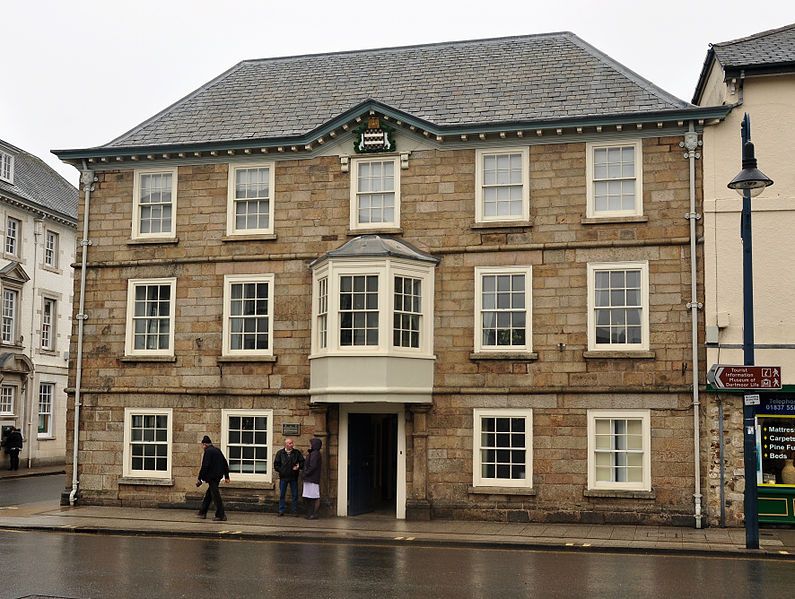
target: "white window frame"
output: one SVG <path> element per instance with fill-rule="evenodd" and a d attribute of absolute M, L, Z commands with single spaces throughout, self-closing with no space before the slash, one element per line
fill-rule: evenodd
<path fill-rule="evenodd" d="M 172 445 L 173 441 L 173 408 L 125 408 L 124 417 L 123 475 L 126 478 L 163 479 L 170 479 L 173 463 Z M 136 470 L 132 470 L 132 454 L 131 447 L 132 443 L 131 424 L 134 415 L 151 416 L 157 416 L 166 415 L 168 419 L 167 434 L 167 471 Z"/>
<path fill-rule="evenodd" d="M 132 239 L 174 239 L 176 235 L 178 172 L 178 167 L 166 168 L 138 169 L 134 171 L 133 197 L 132 220 Z M 171 229 L 167 231 L 152 233 L 140 233 L 141 209 L 140 199 L 141 187 L 141 177 L 144 175 L 155 175 L 158 174 L 172 174 L 171 187 Z"/>
<path fill-rule="evenodd" d="M 275 274 L 264 274 L 260 275 L 225 275 L 224 280 L 223 329 L 223 356 L 273 356 L 274 338 L 273 334 L 274 328 L 274 298 Z M 268 283 L 268 295 L 267 299 L 268 307 L 268 348 L 263 350 L 259 349 L 248 350 L 244 349 L 236 350 L 231 349 L 231 331 L 230 327 L 231 309 L 231 289 L 233 284 L 244 284 L 247 283 Z"/>
<path fill-rule="evenodd" d="M 4 254 L 15 258 L 19 258 L 21 254 L 21 242 L 22 220 L 18 218 L 9 215 L 6 216 L 4 242 Z M 15 222 L 15 229 L 13 237 L 9 235 L 9 230 L 11 222 Z M 13 245 L 13 251 L 9 251 L 9 241 L 12 241 Z"/>
<path fill-rule="evenodd" d="M 651 443 L 650 410 L 646 409 L 612 410 L 608 409 L 595 409 L 587 411 L 588 461 L 588 488 L 594 490 L 616 490 L 639 491 L 651 491 Z M 642 482 L 605 482 L 596 480 L 596 419 L 625 419 L 640 420 L 642 428 L 643 473 Z"/>
<path fill-rule="evenodd" d="M 474 353 L 532 353 L 532 336 L 533 332 L 532 319 L 532 266 L 479 267 L 475 267 L 474 327 Z M 526 344 L 520 345 L 501 346 L 497 345 L 493 346 L 484 345 L 482 341 L 482 284 L 484 275 L 515 275 L 520 274 L 525 276 L 525 298 Z"/>
<path fill-rule="evenodd" d="M 174 332 L 176 304 L 176 278 L 163 278 L 161 279 L 129 279 L 128 283 L 125 350 L 125 356 L 174 356 Z M 170 298 L 169 331 L 169 348 L 164 350 L 158 349 L 135 349 L 134 336 L 135 288 L 144 285 L 170 285 L 171 289 Z"/>
<path fill-rule="evenodd" d="M 0 150 L 0 180 L 4 181 L 10 184 L 14 184 L 14 156 L 6 152 Z"/>
<path fill-rule="evenodd" d="M 502 487 L 531 489 L 533 485 L 533 410 L 529 409 L 477 408 L 473 410 L 473 487 Z M 496 418 L 525 418 L 525 479 L 486 478 L 482 476 L 482 464 L 481 447 L 482 419 L 491 417 Z"/>
<path fill-rule="evenodd" d="M 40 330 L 40 342 L 39 349 L 45 351 L 54 351 L 56 340 L 56 326 L 58 318 L 58 301 L 54 298 L 43 295 L 42 300 Z M 49 302 L 52 306 L 49 322 L 45 321 L 46 315 L 46 307 Z M 48 342 L 45 344 L 45 339 Z"/>
<path fill-rule="evenodd" d="M 39 382 L 39 392 L 37 406 L 39 422 L 42 416 L 46 417 L 47 426 L 44 432 L 38 431 L 39 427 L 37 423 L 37 438 L 53 438 L 53 420 L 56 388 L 56 384 L 52 382 Z M 45 388 L 49 388 L 49 411 L 45 412 L 42 411 L 42 402 L 43 392 Z"/>
<path fill-rule="evenodd" d="M 376 157 L 357 158 L 351 159 L 350 178 L 350 229 L 358 231 L 389 229 L 400 227 L 401 194 L 400 189 L 401 185 L 400 178 L 402 173 L 398 156 L 378 156 Z M 393 163 L 394 201 L 394 219 L 390 222 L 366 223 L 359 223 L 358 214 L 358 180 L 359 168 L 363 163 L 388 162 Z"/>
<path fill-rule="evenodd" d="M 649 297 L 649 261 L 631 261 L 623 262 L 587 263 L 587 280 L 588 296 L 587 309 L 588 351 L 648 351 L 650 346 L 649 337 L 649 314 L 650 310 Z M 606 270 L 641 270 L 641 343 L 635 344 L 596 344 L 595 299 L 595 272 Z"/>
<path fill-rule="evenodd" d="M 0 385 L 0 415 L 5 416 L 13 416 L 16 414 L 15 410 L 17 406 L 17 400 L 19 393 L 19 389 L 17 385 L 9 384 Z M 10 398 L 7 403 L 5 396 L 10 393 Z M 5 406 L 10 403 L 10 408 L 6 409 Z"/>
<path fill-rule="evenodd" d="M 480 149 L 476 149 L 475 188 L 475 223 L 506 222 L 528 222 L 530 217 L 529 163 L 529 146 L 519 147 Z M 495 155 L 517 154 L 521 154 L 522 168 L 522 214 L 517 216 L 486 216 L 484 208 L 485 199 L 484 188 L 484 157 Z"/>
<path fill-rule="evenodd" d="M 602 142 L 591 142 L 586 144 L 586 158 L 587 188 L 586 217 L 591 218 L 606 218 L 643 216 L 643 163 L 642 140 L 637 140 Z M 631 210 L 597 211 L 595 206 L 594 153 L 595 149 L 619 148 L 625 147 L 633 147 L 635 154 L 635 207 Z M 619 178 L 614 180 L 625 180 L 629 178 Z"/>
<path fill-rule="evenodd" d="M 19 335 L 21 300 L 22 290 L 16 287 L 8 285 L 2 285 L 0 288 L 0 329 L 4 329 L 0 333 L 0 344 L 14 346 L 18 345 Z M 5 334 L 6 304 L 5 305 L 6 292 L 13 292 L 15 298 L 13 312 L 11 319 L 11 329 L 10 331 L 11 339 L 6 339 Z"/>
<path fill-rule="evenodd" d="M 434 284 L 435 265 L 394 259 L 370 259 L 353 262 L 343 261 L 336 262 L 332 260 L 313 271 L 312 324 L 312 357 L 316 355 L 385 355 L 433 358 Z M 371 275 L 378 277 L 379 342 L 377 346 L 340 346 L 339 310 L 340 276 Z M 394 276 L 421 279 L 421 289 L 420 347 L 416 348 L 393 346 Z M 323 348 L 320 343 L 319 280 L 327 278 L 327 310 L 326 314 L 327 344 Z"/>
<path fill-rule="evenodd" d="M 272 409 L 261 410 L 251 409 L 222 409 L 222 437 L 221 446 L 224 454 L 228 460 L 230 455 L 229 448 L 229 416 L 266 417 L 268 424 L 267 431 L 267 445 L 266 449 L 267 461 L 267 470 L 265 474 L 230 472 L 236 480 L 247 481 L 265 482 L 270 483 L 273 479 L 273 460 L 275 453 L 273 445 L 274 413 Z"/>
<path fill-rule="evenodd" d="M 46 228 L 45 233 L 44 265 L 49 268 L 58 269 L 59 238 L 59 234 L 55 231 Z"/>
<path fill-rule="evenodd" d="M 259 161 L 258 162 L 236 163 L 229 163 L 227 206 L 227 235 L 268 235 L 274 233 L 274 215 L 275 161 Z M 236 227 L 236 188 L 236 175 L 239 170 L 268 169 L 268 227 L 262 228 L 240 229 Z M 265 198 L 250 198 L 254 199 L 267 199 Z M 240 200 L 245 201 L 245 197 Z"/>

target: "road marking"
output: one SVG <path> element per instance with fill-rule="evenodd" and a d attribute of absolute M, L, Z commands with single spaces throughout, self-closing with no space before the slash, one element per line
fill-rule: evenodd
<path fill-rule="evenodd" d="M 590 547 L 591 545 L 591 543 L 583 543 L 583 547 Z"/>
<path fill-rule="evenodd" d="M 415 537 L 406 537 L 405 541 L 411 541 L 415 540 Z"/>
<path fill-rule="evenodd" d="M 0 510 L 18 510 L 19 508 L 19 506 L 2 506 L 1 505 Z"/>
<path fill-rule="evenodd" d="M 573 546 L 576 544 L 572 543 L 565 543 L 565 546 Z"/>
<path fill-rule="evenodd" d="M 779 550 L 778 553 L 784 555 L 789 555 L 789 552 L 785 550 Z"/>
<path fill-rule="evenodd" d="M 394 540 L 402 540 L 405 538 L 401 536 L 399 537 L 395 537 Z"/>

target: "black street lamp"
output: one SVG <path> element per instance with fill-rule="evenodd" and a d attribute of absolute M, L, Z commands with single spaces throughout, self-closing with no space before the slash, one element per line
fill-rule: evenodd
<path fill-rule="evenodd" d="M 750 131 L 750 118 L 746 112 L 741 125 L 742 153 L 742 169 L 727 186 L 737 191 L 743 198 L 741 221 L 741 237 L 743 249 L 743 350 L 744 366 L 754 366 L 754 326 L 751 198 L 757 196 L 767 187 L 773 185 L 773 181 L 761 172 L 757 167 Z M 755 414 L 753 406 L 747 405 L 744 400 L 743 414 L 744 434 L 744 472 L 745 478 L 744 513 L 746 536 L 746 549 L 759 549 L 759 531 L 757 501 L 757 463 Z"/>

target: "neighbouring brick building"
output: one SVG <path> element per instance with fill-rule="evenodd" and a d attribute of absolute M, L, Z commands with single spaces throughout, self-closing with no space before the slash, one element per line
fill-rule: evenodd
<path fill-rule="evenodd" d="M 560 521 L 693 523 L 703 471 L 695 451 L 693 333 L 691 272 L 700 181 L 698 134 L 725 116 L 729 108 L 698 108 L 674 98 L 569 33 L 552 34 L 242 62 L 133 130 L 101 147 L 55 152 L 84 171 L 81 211 L 89 211 L 86 266 L 84 332 L 74 336 L 72 357 L 83 366 L 71 389 L 81 403 L 75 485 L 81 502 L 121 505 L 186 505 L 194 501 L 200 437 L 207 433 L 222 446 L 234 470 L 226 498 L 239 508 L 273 509 L 276 495 L 270 460 L 287 434 L 305 449 L 313 435 L 322 438 L 327 457 L 322 487 L 331 512 L 344 516 L 380 509 L 408 518 L 437 517 Z"/>

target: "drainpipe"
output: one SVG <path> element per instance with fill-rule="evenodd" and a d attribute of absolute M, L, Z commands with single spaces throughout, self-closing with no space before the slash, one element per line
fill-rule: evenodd
<path fill-rule="evenodd" d="M 42 234 L 43 222 L 41 219 L 34 219 L 34 249 L 32 275 L 32 294 L 33 292 L 29 342 L 30 346 L 30 359 L 33 366 L 33 371 L 29 373 L 26 385 L 27 389 L 27 433 L 26 440 L 28 448 L 27 455 L 27 467 L 29 470 L 32 466 L 32 449 L 33 445 L 32 428 L 32 423 L 35 405 L 34 383 L 36 371 L 36 363 L 34 359 L 35 343 L 34 345 L 35 321 L 35 314 L 37 301 L 36 294 L 37 289 L 36 284 L 36 276 L 38 269 L 38 253 L 39 239 Z"/>
<path fill-rule="evenodd" d="M 79 296 L 79 309 L 76 315 L 78 322 L 78 331 L 74 407 L 73 455 L 72 468 L 72 487 L 69 497 L 69 503 L 72 507 L 76 504 L 79 485 L 78 472 L 78 464 L 81 394 L 84 323 L 87 317 L 85 313 L 85 296 L 88 246 L 92 243 L 88 240 L 89 226 L 90 195 L 95 181 L 94 172 L 88 169 L 86 162 L 83 159 L 83 169 L 81 173 L 81 183 L 83 187 L 85 200 L 82 237 L 80 243 L 82 248 L 81 257 L 80 285 Z"/>
<path fill-rule="evenodd" d="M 689 129 L 680 145 L 687 150 L 685 156 L 689 161 L 689 184 L 690 210 L 686 216 L 690 224 L 690 258 L 691 280 L 691 299 L 687 306 L 691 313 L 692 385 L 694 462 L 694 510 L 695 528 L 702 529 L 702 503 L 700 463 L 700 419 L 698 341 L 698 310 L 704 307 L 697 300 L 697 237 L 696 222 L 702 217 L 696 211 L 695 160 L 701 156 L 696 150 L 701 145 L 694 127 L 694 123 L 690 120 Z"/>

